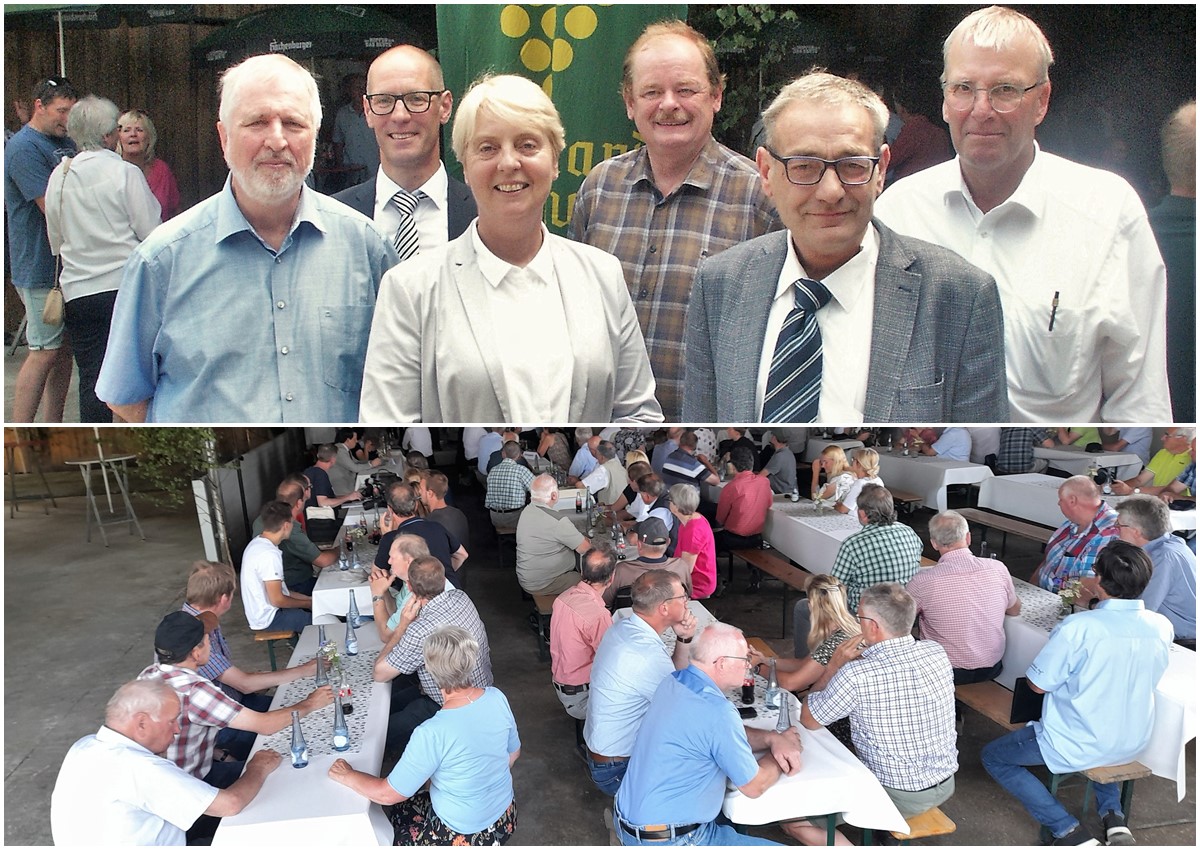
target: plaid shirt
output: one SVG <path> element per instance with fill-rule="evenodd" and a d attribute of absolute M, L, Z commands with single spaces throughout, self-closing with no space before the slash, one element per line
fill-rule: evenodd
<path fill-rule="evenodd" d="M 954 713 L 954 688 L 952 668 L 942 646 L 930 640 L 915 641 L 910 634 L 870 645 L 857 660 L 847 663 L 835 674 L 823 691 L 813 692 L 808 697 L 808 708 L 814 719 L 825 725 L 849 716 L 857 756 L 885 787 L 907 791 L 919 791 L 943 781 L 958 770 Z"/>
<path fill-rule="evenodd" d="M 485 500 L 485 507 L 491 510 L 507 511 L 524 507 L 529 486 L 534 477 L 531 471 L 508 458 L 504 458 L 487 474 L 487 492 Z"/>
<path fill-rule="evenodd" d="M 918 571 L 905 587 L 916 600 L 922 638 L 935 641 L 943 646 L 954 668 L 969 670 L 991 667 L 1001 660 L 1005 650 L 1004 611 L 1017 603 L 1012 577 L 1000 560 L 979 558 L 964 547 L 943 554 L 936 566 Z"/>
<path fill-rule="evenodd" d="M 1117 512 L 1102 501 L 1093 519 L 1085 526 L 1077 526 L 1069 521 L 1060 526 L 1051 537 L 1047 545 L 1044 559 L 1034 574 L 1034 583 L 1045 589 L 1057 592 L 1069 580 L 1094 575 L 1093 565 L 1100 550 L 1112 539 L 1118 537 Z"/>
<path fill-rule="evenodd" d="M 844 540 L 838 552 L 831 574 L 845 585 L 849 610 L 853 613 L 857 611 L 858 602 L 863 590 L 880 582 L 897 582 L 904 586 L 918 571 L 923 545 L 921 539 L 909 526 L 897 522 L 886 525 L 870 524 Z"/>
<path fill-rule="evenodd" d="M 612 617 L 600 592 L 587 582 L 580 582 L 556 598 L 553 603 L 550 640 L 553 682 L 565 685 L 580 685 L 590 683 L 592 663 L 601 639 L 612 623 Z"/>
<path fill-rule="evenodd" d="M 1033 450 L 1035 446 L 1050 437 L 1050 432 L 1044 429 L 1030 428 L 1002 428 L 996 463 L 997 469 L 1011 473 L 1027 473 L 1032 469 L 1034 458 Z"/>
<path fill-rule="evenodd" d="M 404 674 L 417 673 L 424 694 L 439 704 L 443 703 L 440 689 L 432 675 L 425 669 L 423 651 L 425 640 L 432 632 L 445 625 L 457 625 L 468 631 L 481 647 L 478 663 L 470 675 L 470 685 L 485 688 L 493 685 L 493 679 L 488 638 L 478 612 L 465 592 L 450 589 L 427 602 L 417 618 L 408 627 L 400 641 L 387 656 L 387 662 Z"/>
<path fill-rule="evenodd" d="M 171 665 L 153 664 L 139 674 L 137 679 L 162 680 L 173 688 L 181 701 L 180 732 L 165 752 L 165 757 L 193 776 L 203 779 L 211 769 L 215 741 L 218 731 L 229 725 L 243 708 L 239 703 L 228 696 L 216 685 L 197 671 Z"/>
<path fill-rule="evenodd" d="M 602 162 L 592 169 L 579 190 L 569 229 L 570 238 L 595 246 L 619 258 L 642 329 L 657 385 L 657 395 L 667 422 L 677 421 L 682 413 L 683 353 L 687 305 L 697 267 L 702 259 L 782 226 L 772 203 L 763 191 L 757 169 L 752 161 L 710 139 L 678 190 L 664 199 L 654 184 L 648 153 L 644 147 Z"/>
<path fill-rule="evenodd" d="M 1195 491 L 1196 485 L 1196 466 L 1193 460 L 1176 479 L 1185 486 L 1185 493 L 1191 491 Z"/>
<path fill-rule="evenodd" d="M 210 659 L 208 663 L 198 668 L 197 673 L 217 683 L 220 676 L 233 666 L 229 656 L 229 649 L 218 625 L 210 635 Z M 198 618 L 201 612 L 189 604 L 185 602 L 180 609 Z"/>

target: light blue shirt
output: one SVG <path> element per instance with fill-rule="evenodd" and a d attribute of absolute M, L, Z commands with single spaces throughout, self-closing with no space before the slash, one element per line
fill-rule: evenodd
<path fill-rule="evenodd" d="M 623 819 L 636 825 L 705 823 L 714 820 L 722 808 L 727 778 L 736 786 L 741 787 L 753 779 L 759 770 L 737 711 L 708 675 L 692 665 L 667 676 L 659 685 L 639 729 L 627 770 L 616 796 L 616 807 Z"/>
<path fill-rule="evenodd" d="M 1043 759 L 1052 772 L 1063 773 L 1127 762 L 1136 757 L 1149 740 L 1154 718 L 1154 689 L 1168 666 L 1171 625 L 1163 615 L 1146 611 L 1142 600 L 1106 599 L 1095 610 L 1072 615 L 1058 625 L 1027 671 L 1029 681 L 1046 691 L 1042 719 L 1033 723 Z"/>
<path fill-rule="evenodd" d="M 503 438 L 501 434 L 493 432 L 489 432 L 480 439 L 478 447 L 479 454 L 477 461 L 477 467 L 480 473 L 486 476 L 488 472 L 488 465 L 491 455 L 502 448 L 503 442 Z"/>
<path fill-rule="evenodd" d="M 643 618 L 634 613 L 614 624 L 603 636 L 592 666 L 590 694 L 584 731 L 585 742 L 592 752 L 603 756 L 621 757 L 630 755 L 642 719 L 659 684 L 675 669 L 662 639 Z"/>
<path fill-rule="evenodd" d="M 652 470 L 661 476 L 663 467 L 667 459 L 672 453 L 678 449 L 678 444 L 675 440 L 669 439 L 662 443 L 655 445 L 652 453 L 651 464 Z"/>
<path fill-rule="evenodd" d="M 569 469 L 569 475 L 576 477 L 581 479 L 592 472 L 598 465 L 597 459 L 591 452 L 586 443 L 579 448 L 574 457 Z"/>
<path fill-rule="evenodd" d="M 1141 597 L 1146 609 L 1164 615 L 1172 625 L 1175 638 L 1195 638 L 1197 601 L 1196 586 L 1196 556 L 1183 540 L 1173 534 L 1168 534 L 1147 543 L 1144 548 L 1153 565 L 1153 574 Z"/>
<path fill-rule="evenodd" d="M 1125 440 L 1128 444 L 1124 451 L 1136 454 L 1141 460 L 1143 465 L 1147 465 L 1150 461 L 1152 442 L 1152 428 L 1121 428 L 1119 432 L 1120 438 Z"/>
<path fill-rule="evenodd" d="M 388 783 L 399 793 L 411 798 L 431 778 L 430 796 L 434 811 L 450 828 L 461 834 L 480 832 L 495 823 L 513 802 L 514 794 L 508 756 L 521 748 L 514 716 L 503 692 L 489 686 L 475 702 L 450 710 L 441 710 L 416 728 L 400 760 L 388 777 Z"/>
<path fill-rule="evenodd" d="M 393 248 L 378 235 L 369 219 L 305 186 L 292 227 L 277 253 L 261 240 L 237 206 L 228 178 L 221 192 L 159 227 L 129 258 L 116 303 L 105 362 L 97 384 L 97 396 L 114 404 L 131 404 L 150 399 L 147 422 L 356 422 L 365 354 L 380 278 L 398 260 Z"/>
<path fill-rule="evenodd" d="M 950 460 L 969 462 L 972 442 L 970 434 L 965 428 L 946 428 L 940 437 L 931 447 L 938 457 Z"/>

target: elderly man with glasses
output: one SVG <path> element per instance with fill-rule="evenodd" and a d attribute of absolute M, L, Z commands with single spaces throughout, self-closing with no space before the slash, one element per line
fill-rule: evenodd
<path fill-rule="evenodd" d="M 1144 469 L 1135 477 L 1122 481 L 1115 481 L 1112 486 L 1113 492 L 1118 495 L 1143 494 L 1163 496 L 1186 495 L 1194 496 L 1195 428 L 1168 428 L 1161 436 L 1163 448 L 1152 457 Z"/>
<path fill-rule="evenodd" d="M 1176 642 L 1195 649 L 1197 600 L 1196 587 L 1196 555 L 1181 538 L 1173 534 L 1169 509 L 1160 499 L 1139 494 L 1122 501 L 1117 507 L 1117 528 L 1120 539 L 1142 549 L 1150 559 L 1153 568 L 1149 582 L 1140 596 L 1147 610 L 1161 613 L 1171 622 Z"/>
<path fill-rule="evenodd" d="M 763 115 L 767 143 L 757 151 L 757 164 L 765 192 L 773 199 L 787 231 L 759 237 L 703 262 L 698 271 L 688 310 L 684 421 L 845 422 L 916 420 L 936 422 L 1009 421 L 1004 375 L 1003 322 L 996 284 L 990 276 L 942 248 L 900 236 L 871 219 L 875 200 L 883 185 L 890 154 L 883 137 L 889 113 L 879 97 L 860 83 L 826 73 L 810 73 L 787 85 Z"/>
<path fill-rule="evenodd" d="M 995 6 L 970 13 L 944 41 L 943 118 L 947 121 L 958 158 L 900 180 L 881 197 L 877 211 L 881 220 L 903 233 L 947 247 L 994 275 L 1002 293 L 1009 392 L 1014 422 L 1170 422 L 1172 418 L 1166 366 L 1166 272 L 1144 208 L 1133 188 L 1116 174 L 1072 162 L 1039 149 L 1034 132 L 1047 114 L 1051 90 L 1049 70 L 1054 58 L 1047 38 L 1032 20 L 1010 9 Z M 1194 363 L 1186 368 L 1194 380 Z"/>

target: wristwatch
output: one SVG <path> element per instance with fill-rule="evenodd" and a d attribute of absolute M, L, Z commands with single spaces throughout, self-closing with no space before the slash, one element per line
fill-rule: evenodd
<path fill-rule="evenodd" d="M 692 642 L 693 638 L 691 637 L 684 638 L 677 635 L 676 640 L 678 643 L 689 644 Z"/>
<path fill-rule="evenodd" d="M 384 595 L 373 595 L 371 598 L 373 603 L 376 602 L 381 601 L 385 598 Z"/>
<path fill-rule="evenodd" d="M 1134 488 L 1132 492 L 1133 492 L 1134 495 L 1140 494 L 1141 492 L 1140 488 Z"/>

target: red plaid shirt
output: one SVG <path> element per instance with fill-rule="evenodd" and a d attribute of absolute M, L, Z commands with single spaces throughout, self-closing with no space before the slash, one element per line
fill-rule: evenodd
<path fill-rule="evenodd" d="M 181 702 L 180 733 L 168 748 L 165 756 L 191 775 L 203 779 L 211 769 L 215 739 L 219 730 L 228 726 L 242 709 L 242 705 L 228 696 L 215 684 L 197 672 L 187 668 L 161 664 L 154 664 L 142 671 L 137 678 L 164 681 L 174 689 Z"/>

